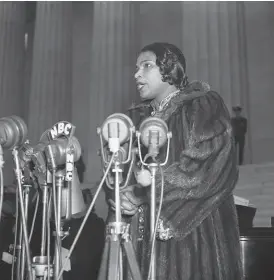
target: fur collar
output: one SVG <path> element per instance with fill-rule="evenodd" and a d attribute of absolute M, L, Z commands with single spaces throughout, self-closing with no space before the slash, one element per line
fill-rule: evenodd
<path fill-rule="evenodd" d="M 186 99 L 191 99 L 193 95 L 193 98 L 197 96 L 203 95 L 210 91 L 210 87 L 208 83 L 201 81 L 195 80 L 188 84 L 189 85 L 183 89 L 179 95 L 177 95 L 173 98 L 172 99 L 172 103 L 176 103 L 179 104 L 185 100 Z M 146 108 L 151 107 L 151 100 L 146 100 L 137 105 L 133 104 L 128 110 L 129 111 L 137 109 Z"/>

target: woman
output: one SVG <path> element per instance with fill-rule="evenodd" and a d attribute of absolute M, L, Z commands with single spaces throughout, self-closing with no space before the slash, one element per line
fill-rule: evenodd
<path fill-rule="evenodd" d="M 168 164 L 164 168 L 164 197 L 158 229 L 156 245 L 156 280 L 237 280 L 242 279 L 239 239 L 236 212 L 232 193 L 238 178 L 238 173 L 229 114 L 221 97 L 215 92 L 210 90 L 209 84 L 196 81 L 189 83 L 186 74 L 186 63 L 183 53 L 173 45 L 165 43 L 154 43 L 143 48 L 139 54 L 135 76 L 137 87 L 143 103 L 130 109 L 130 115 L 137 128 L 146 117 L 155 116 L 165 120 L 172 134 Z M 124 215 L 132 216 L 132 227 L 137 226 L 139 230 L 132 229 L 133 234 L 137 232 L 135 239 L 137 244 L 136 250 L 140 260 L 140 266 L 144 277 L 147 277 L 149 258 L 149 208 L 146 203 L 149 197 L 141 197 L 129 189 L 121 195 L 121 207 Z M 158 204 L 160 198 L 161 176 L 156 177 L 156 197 Z M 165 149 L 161 149 L 158 158 L 161 162 L 165 156 Z M 114 207 L 114 202 L 110 199 L 109 204 Z"/>

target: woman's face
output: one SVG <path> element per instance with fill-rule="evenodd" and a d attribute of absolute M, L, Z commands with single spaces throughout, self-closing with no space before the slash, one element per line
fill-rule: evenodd
<path fill-rule="evenodd" d="M 160 73 L 159 68 L 156 64 L 156 55 L 152 52 L 146 51 L 148 52 L 142 52 L 137 59 L 135 77 L 137 88 L 140 94 L 141 99 L 145 100 L 148 99 L 153 99 L 165 92 L 170 85 L 166 82 L 162 82 L 162 76 Z"/>

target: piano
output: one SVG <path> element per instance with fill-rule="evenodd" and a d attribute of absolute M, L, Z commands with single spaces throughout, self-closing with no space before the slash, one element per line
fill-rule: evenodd
<path fill-rule="evenodd" d="M 250 206 L 236 205 L 238 217 L 240 232 L 240 238 L 241 252 L 243 268 L 244 276 L 244 280 L 274 280 L 274 227 L 264 227 L 266 228 L 253 227 L 253 221 L 256 212 L 256 208 Z"/>

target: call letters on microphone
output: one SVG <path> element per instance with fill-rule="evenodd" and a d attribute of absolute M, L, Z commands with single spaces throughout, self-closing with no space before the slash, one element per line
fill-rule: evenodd
<path fill-rule="evenodd" d="M 75 130 L 75 126 L 74 126 L 70 123 L 65 121 L 61 121 L 57 123 L 49 130 L 49 134 L 48 135 L 51 140 L 53 140 L 60 137 L 64 136 L 68 138 L 71 138 L 73 135 Z"/>
<path fill-rule="evenodd" d="M 74 126 L 70 123 L 66 121 L 61 121 L 57 123 L 49 130 L 48 137 L 52 140 L 59 138 L 65 137 L 69 140 L 71 139 L 74 134 L 75 130 L 75 126 Z M 72 181 L 73 177 L 74 163 L 74 155 L 73 150 L 69 147 L 68 146 L 66 157 L 66 171 L 65 180 L 68 181 Z"/>

